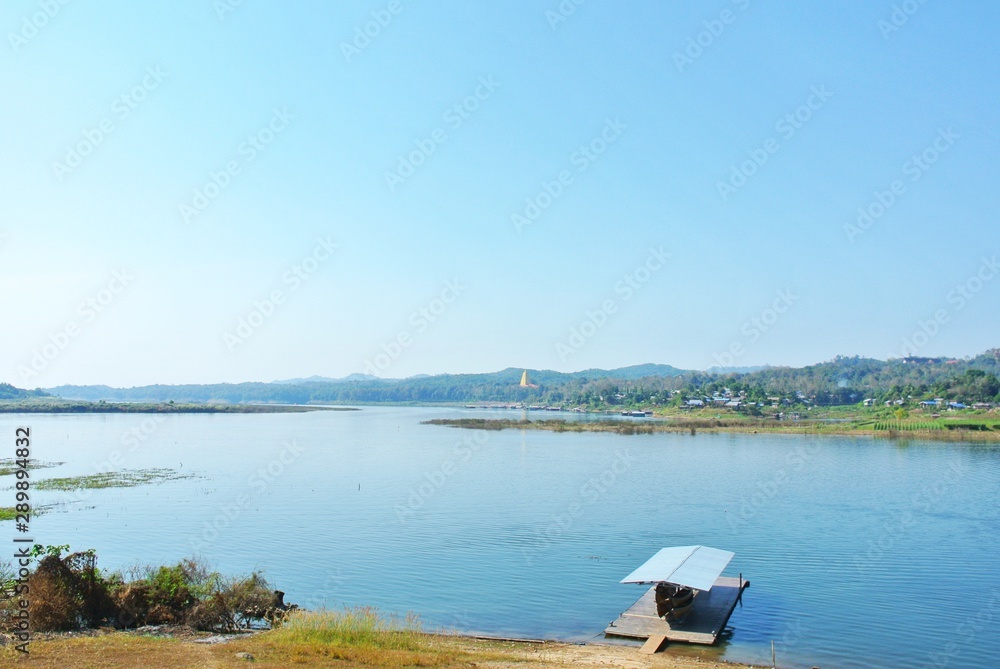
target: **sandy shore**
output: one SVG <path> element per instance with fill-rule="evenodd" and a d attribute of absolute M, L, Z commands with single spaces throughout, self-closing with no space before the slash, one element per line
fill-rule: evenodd
<path fill-rule="evenodd" d="M 734 669 L 745 666 L 667 653 L 643 655 L 637 646 L 500 641 L 458 636 L 427 635 L 424 650 L 418 654 L 373 650 L 367 652 L 313 644 L 271 644 L 266 633 L 229 638 L 219 643 L 205 643 L 213 640 L 209 634 L 157 629 L 128 632 L 92 631 L 68 634 L 40 635 L 31 642 L 29 656 L 12 652 L 11 648 L 0 648 L 0 666 L 31 666 L 40 669 L 90 669 L 96 667 L 107 669 L 150 669 L 257 667 L 264 668 L 373 667 L 421 666 L 428 667 L 484 667 L 494 669 L 547 669 L 559 667 L 621 667 L 627 669 Z"/>
<path fill-rule="evenodd" d="M 663 669 L 735 669 L 747 666 L 676 655 L 665 652 L 649 655 L 641 653 L 638 647 L 632 646 L 593 644 L 582 645 L 547 642 L 543 644 L 511 644 L 522 647 L 517 652 L 530 662 L 531 666 L 545 669 L 570 666 L 599 667 L 611 666 L 632 669 L 658 668 Z M 522 661 L 486 663 L 479 666 L 491 666 L 497 669 L 511 669 L 526 664 Z"/>

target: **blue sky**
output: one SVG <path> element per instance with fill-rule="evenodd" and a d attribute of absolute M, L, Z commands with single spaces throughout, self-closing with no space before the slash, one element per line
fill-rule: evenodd
<path fill-rule="evenodd" d="M 341 3 L 187 0 L 158 4 L 10 0 L 0 9 L 3 160 L 4 207 L 0 227 L 0 307 L 5 315 L 0 378 L 27 387 L 75 383 L 138 384 L 262 380 L 371 371 L 389 377 L 521 367 L 569 370 L 657 362 L 702 369 L 722 363 L 804 365 L 844 355 L 971 355 L 997 345 L 1000 291 L 992 258 L 1000 249 L 996 210 L 999 9 L 994 2 L 814 3 L 792 6 L 743 0 L 694 3 L 511 2 L 491 5 L 414 1 Z"/>

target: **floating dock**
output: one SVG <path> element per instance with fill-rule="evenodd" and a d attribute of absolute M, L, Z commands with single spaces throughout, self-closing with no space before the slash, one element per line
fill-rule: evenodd
<path fill-rule="evenodd" d="M 697 592 L 691 612 L 682 622 L 668 622 L 657 616 L 654 595 L 655 586 L 650 588 L 644 595 L 605 629 L 605 635 L 645 639 L 660 636 L 669 641 L 708 645 L 714 645 L 724 629 L 742 593 L 749 585 L 749 581 L 732 577 L 718 577 L 711 589 Z"/>

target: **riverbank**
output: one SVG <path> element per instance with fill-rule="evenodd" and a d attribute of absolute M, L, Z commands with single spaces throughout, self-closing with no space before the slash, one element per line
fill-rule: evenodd
<path fill-rule="evenodd" d="M 223 643 L 210 643 L 219 638 L 206 633 L 165 633 L 151 628 L 133 632 L 97 632 L 85 635 L 75 634 L 49 635 L 31 642 L 29 657 L 0 647 L 0 659 L 8 660 L 12 666 L 28 666 L 38 669 L 115 669 L 155 667 L 165 669 L 204 667 L 230 668 L 251 666 L 269 669 L 339 667 L 393 668 L 413 666 L 447 668 L 454 667 L 480 667 L 494 669 L 550 669 L 569 667 L 623 667 L 630 669 L 739 669 L 740 665 L 662 653 L 644 656 L 635 646 L 498 641 L 453 635 L 411 634 L 402 639 L 380 641 L 366 638 L 332 641 L 287 633 L 281 629 L 242 637 L 231 637 Z"/>
<path fill-rule="evenodd" d="M 316 411 L 357 411 L 355 407 L 345 407 L 267 404 L 227 404 L 155 403 L 97 402 L 42 398 L 0 401 L 0 413 L 85 413 L 176 414 L 203 413 L 249 414 L 298 413 Z"/>
<path fill-rule="evenodd" d="M 660 420 L 648 419 L 569 420 L 557 419 L 488 419 L 476 418 L 427 420 L 423 424 L 469 429 L 486 430 L 526 429 L 559 432 L 606 432 L 629 435 L 668 432 L 694 434 L 698 433 L 777 434 L 800 436 L 843 436 L 877 438 L 933 440 L 955 442 L 1000 442 L 1000 430 L 995 422 L 974 423 L 966 421 L 952 425 L 945 423 L 907 423 L 902 421 L 881 423 L 872 420 L 833 422 L 803 420 L 787 421 L 747 418 L 720 418 L 666 417 Z"/>

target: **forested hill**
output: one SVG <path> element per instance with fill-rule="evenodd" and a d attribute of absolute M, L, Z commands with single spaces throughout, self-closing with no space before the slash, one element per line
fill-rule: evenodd
<path fill-rule="evenodd" d="M 858 357 L 838 357 L 830 361 L 801 368 L 769 367 L 746 373 L 719 373 L 681 370 L 667 365 L 641 365 L 612 370 L 591 369 L 572 373 L 528 369 L 530 383 L 538 387 L 519 388 L 523 368 L 509 368 L 495 373 L 421 376 L 404 379 L 382 379 L 354 376 L 343 379 L 308 379 L 290 382 L 195 385 L 158 385 L 130 388 L 113 388 L 106 386 L 61 386 L 47 390 L 52 394 L 66 399 L 147 402 L 313 403 L 452 402 L 524 402 L 528 403 L 590 405 L 641 402 L 654 397 L 657 404 L 678 396 L 711 394 L 725 388 L 746 393 L 750 397 L 775 396 L 810 399 L 820 404 L 854 404 L 864 397 L 880 399 L 933 396 L 972 401 L 999 401 L 1000 349 L 994 349 L 975 357 L 963 360 L 918 358 L 885 361 Z M 0 392 L 22 392 L 9 386 L 0 386 Z"/>
<path fill-rule="evenodd" d="M 530 383 L 538 387 L 520 388 L 519 384 L 524 368 L 510 368 L 494 373 L 422 376 L 403 379 L 382 379 L 349 377 L 341 380 L 330 379 L 321 381 L 306 380 L 292 383 L 258 383 L 195 385 L 158 385 L 129 388 L 113 388 L 106 386 L 61 386 L 51 389 L 52 394 L 69 399 L 120 401 L 236 402 L 329 403 L 522 401 L 538 401 L 555 396 L 557 401 L 565 401 L 568 393 L 598 381 L 607 380 L 624 382 L 646 378 L 662 379 L 678 377 L 691 373 L 666 365 L 648 364 L 612 370 L 594 369 L 571 373 L 562 373 L 549 370 L 528 370 Z"/>
<path fill-rule="evenodd" d="M 44 391 L 38 390 L 29 391 L 20 389 L 6 383 L 0 383 L 0 400 L 15 400 L 26 399 L 34 397 L 43 397 L 48 395 Z"/>
<path fill-rule="evenodd" d="M 901 397 L 929 394 L 963 394 L 956 386 L 970 369 L 985 372 L 984 379 L 1000 375 L 1000 349 L 994 349 L 973 358 L 965 360 L 945 358 L 909 358 L 886 361 L 857 357 L 838 357 L 831 361 L 801 368 L 771 367 L 743 375 L 735 375 L 743 385 L 759 388 L 773 395 L 789 395 L 800 393 L 808 397 L 846 398 L 851 392 L 882 399 L 890 396 Z M 830 403 L 852 403 L 848 401 L 831 401 Z"/>

